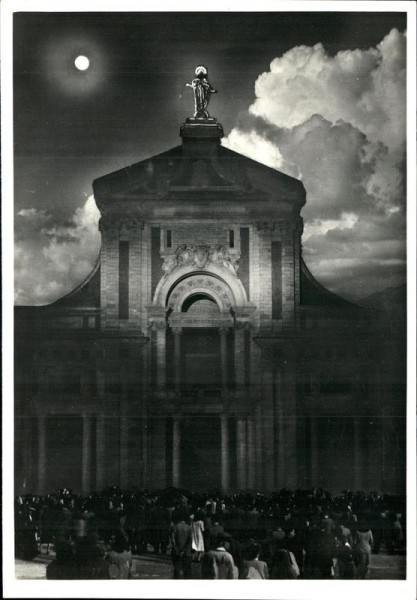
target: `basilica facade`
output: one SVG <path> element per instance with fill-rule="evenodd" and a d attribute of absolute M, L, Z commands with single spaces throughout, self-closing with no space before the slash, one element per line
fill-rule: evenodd
<path fill-rule="evenodd" d="M 93 181 L 94 195 L 100 213 L 101 251 L 92 273 L 78 288 L 49 306 L 15 308 L 15 492 L 45 493 L 64 486 L 82 494 L 117 484 L 124 488 L 161 488 L 173 486 L 197 490 L 258 490 L 318 486 L 337 491 L 348 488 L 403 493 L 405 484 L 405 379 L 404 336 L 395 325 L 323 288 L 309 271 L 302 258 L 303 223 L 300 213 L 307 199 L 303 183 L 221 146 L 222 126 L 213 118 L 192 118 L 181 125 L 181 144 L 163 153 Z"/>

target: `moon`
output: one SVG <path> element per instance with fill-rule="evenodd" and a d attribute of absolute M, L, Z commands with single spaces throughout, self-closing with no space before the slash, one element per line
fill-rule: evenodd
<path fill-rule="evenodd" d="M 76 68 L 82 71 L 88 69 L 90 63 L 89 59 L 85 56 L 80 55 L 75 59 L 74 63 L 76 67 Z"/>

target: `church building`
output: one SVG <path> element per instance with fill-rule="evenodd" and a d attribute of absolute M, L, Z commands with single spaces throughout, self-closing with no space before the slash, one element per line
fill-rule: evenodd
<path fill-rule="evenodd" d="M 125 488 L 163 488 L 171 486 L 197 490 L 254 490 L 266 492 L 284 487 L 301 488 L 320 486 L 330 490 L 358 489 L 405 493 L 405 364 L 403 339 L 385 320 L 325 289 L 309 271 L 302 257 L 303 222 L 300 212 L 308 199 L 302 182 L 221 146 L 223 128 L 215 118 L 189 118 L 180 128 L 181 144 L 163 153 L 94 180 L 94 196 L 100 213 L 101 252 L 89 277 L 72 292 L 48 306 L 15 308 L 15 493 L 47 493 L 62 487 L 84 494 L 113 484 Z"/>

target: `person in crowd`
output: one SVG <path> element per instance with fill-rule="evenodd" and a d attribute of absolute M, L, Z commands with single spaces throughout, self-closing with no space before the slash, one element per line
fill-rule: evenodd
<path fill-rule="evenodd" d="M 78 579 L 78 573 L 73 544 L 69 541 L 64 541 L 56 545 L 56 557 L 46 568 L 46 578 L 52 580 L 71 580 Z"/>
<path fill-rule="evenodd" d="M 205 554 L 202 565 L 202 579 L 238 579 L 238 570 L 234 563 L 233 558 L 229 551 L 230 547 L 229 542 L 229 537 L 223 534 L 220 534 L 215 548 L 211 549 Z"/>
<path fill-rule="evenodd" d="M 211 533 L 211 537 L 215 540 L 217 540 L 219 535 L 225 534 L 224 533 L 224 526 L 223 522 L 219 518 L 215 517 L 212 518 Z M 234 534 L 236 533 L 234 530 Z"/>
<path fill-rule="evenodd" d="M 204 515 L 201 510 L 197 510 L 195 514 L 191 516 L 194 517 L 191 519 L 192 541 L 192 549 L 193 561 L 200 562 L 203 556 L 205 550 L 204 541 Z"/>
<path fill-rule="evenodd" d="M 293 560 L 289 551 L 283 548 L 282 548 L 275 551 L 272 559 L 272 563 L 270 571 L 270 579 L 295 579 L 298 577 L 299 573 L 298 567 L 295 563 L 295 559 Z"/>
<path fill-rule="evenodd" d="M 320 520 L 320 529 L 322 529 L 326 534 L 330 534 L 333 532 L 334 528 L 334 522 L 330 515 L 330 511 L 328 506 L 326 506 L 323 512 L 323 514 Z"/>
<path fill-rule="evenodd" d="M 57 549 L 66 543 L 74 545 L 77 574 L 80 568 L 80 578 L 114 577 L 108 570 L 110 563 L 103 558 L 104 552 L 114 552 L 113 542 L 121 536 L 126 539 L 124 552 L 144 552 L 150 542 L 157 552 L 165 552 L 170 540 L 175 576 L 190 576 L 190 565 L 194 578 L 200 578 L 203 552 L 230 553 L 235 567 L 242 571 L 242 550 L 255 543 L 261 547 L 258 561 L 267 563 L 270 575 L 274 571 L 280 576 L 293 577 L 298 568 L 300 577 L 318 579 L 338 577 L 352 578 L 352 551 L 355 565 L 353 570 L 358 578 L 367 577 L 370 552 L 380 550 L 376 543 L 373 547 L 374 531 L 380 532 L 378 543 L 382 550 L 391 553 L 404 550 L 405 498 L 374 493 L 344 491 L 336 496 L 320 488 L 301 490 L 282 489 L 266 494 L 245 491 L 226 494 L 171 489 L 163 490 L 136 489 L 126 490 L 114 486 L 82 496 L 65 489 L 43 495 L 26 494 L 15 499 L 15 556 L 29 561 L 40 552 L 38 541 L 47 539 L 52 553 L 55 545 L 58 556 L 50 573 L 71 559 L 72 554 Z M 223 551 L 218 539 L 218 535 L 226 539 Z M 192 553 L 200 562 L 191 562 Z M 96 541 L 88 545 L 86 541 L 95 537 Z M 288 558 L 291 569 L 284 569 Z M 297 567 L 290 560 L 293 555 Z M 250 578 L 257 577 L 251 570 Z M 194 514 L 193 525 L 189 519 Z M 278 552 L 285 549 L 289 554 Z"/>
<path fill-rule="evenodd" d="M 211 547 L 213 538 L 212 533 L 212 519 L 211 506 L 210 509 L 206 508 L 201 510 L 202 515 L 204 515 L 203 522 L 204 525 L 203 538 L 205 550 Z"/>
<path fill-rule="evenodd" d="M 286 534 L 282 526 L 278 524 L 277 524 L 271 532 L 272 542 L 273 551 L 274 551 L 285 548 L 286 544 Z"/>
<path fill-rule="evenodd" d="M 317 566 L 319 570 L 320 579 L 334 579 L 334 564 L 333 560 L 336 556 L 336 539 L 334 535 L 328 531 L 326 526 L 322 529 L 320 529 L 317 538 L 317 552 L 316 556 L 317 562 Z"/>
<path fill-rule="evenodd" d="M 355 562 L 357 569 L 357 579 L 365 579 L 367 575 L 369 566 L 371 550 L 372 550 L 373 540 L 372 532 L 366 522 L 362 521 L 359 525 L 355 534 L 354 547 L 355 555 L 354 553 Z"/>
<path fill-rule="evenodd" d="M 38 554 L 37 533 L 37 529 L 34 517 L 35 509 L 31 506 L 29 502 L 25 502 L 23 498 L 19 496 L 17 499 L 15 506 L 15 553 L 16 557 L 26 560 L 31 560 Z"/>
<path fill-rule="evenodd" d="M 125 537 L 122 533 L 117 533 L 114 537 L 111 544 L 111 550 L 107 552 L 105 558 L 114 568 L 110 570 L 111 578 L 114 579 L 128 579 L 131 577 L 132 561 L 132 553 L 127 548 L 127 541 Z"/>
<path fill-rule="evenodd" d="M 386 534 L 385 536 L 387 549 L 388 553 L 392 555 L 400 548 L 401 543 L 403 539 L 403 533 L 401 523 L 396 512 L 397 511 L 390 511 L 387 515 L 386 526 L 385 530 Z"/>
<path fill-rule="evenodd" d="M 345 517 L 342 517 L 339 522 L 339 524 L 335 529 L 337 539 L 341 542 L 344 538 L 345 538 L 348 543 L 352 548 L 353 546 L 353 540 L 352 533 L 351 529 L 347 526 L 347 522 Z"/>
<path fill-rule="evenodd" d="M 372 554 L 379 554 L 382 543 L 385 535 L 386 529 L 386 513 L 375 507 L 374 511 L 368 516 L 368 522 L 371 529 L 372 534 L 374 542 L 372 550 Z"/>
<path fill-rule="evenodd" d="M 352 546 L 347 537 L 342 536 L 337 546 L 337 552 L 336 554 L 338 562 L 339 572 L 339 579 L 354 579 L 355 575 L 354 568 L 354 554 Z"/>
<path fill-rule="evenodd" d="M 179 579 L 182 573 L 184 579 L 191 579 L 192 547 L 192 538 L 191 525 L 185 522 L 188 517 L 188 512 L 183 506 L 176 514 L 177 522 L 173 523 L 170 530 L 170 536 L 172 557 L 174 570 L 174 579 Z"/>
<path fill-rule="evenodd" d="M 243 559 L 241 568 L 239 570 L 239 578 L 245 579 L 250 578 L 269 579 L 268 566 L 266 562 L 259 560 L 261 546 L 254 542 L 250 542 L 245 548 L 243 552 Z M 253 568 L 258 573 L 251 575 Z"/>
<path fill-rule="evenodd" d="M 302 576 L 304 568 L 304 555 L 305 551 L 304 546 L 304 539 L 301 533 L 301 531 L 297 530 L 293 527 L 289 527 L 286 532 L 285 538 L 284 540 L 285 548 L 293 554 L 297 563 L 298 567 L 300 571 L 300 576 Z"/>
<path fill-rule="evenodd" d="M 224 532 L 224 536 L 227 540 L 228 546 L 228 551 L 232 556 L 235 565 L 239 571 L 241 567 L 243 558 L 242 549 L 242 544 L 235 538 L 234 538 L 232 534 L 228 532 Z"/>
<path fill-rule="evenodd" d="M 75 558 L 77 570 L 77 579 L 83 580 L 86 579 L 111 579 L 111 574 L 110 563 L 105 560 L 103 550 L 98 546 L 96 536 L 92 535 L 88 535 L 79 539 L 76 544 Z"/>

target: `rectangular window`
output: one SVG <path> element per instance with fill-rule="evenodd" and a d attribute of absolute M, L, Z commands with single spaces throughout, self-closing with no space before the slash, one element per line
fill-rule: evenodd
<path fill-rule="evenodd" d="M 167 230 L 166 233 L 166 246 L 167 248 L 171 248 L 172 246 L 172 232 L 171 230 Z"/>
<path fill-rule="evenodd" d="M 129 319 L 129 241 L 120 241 L 119 244 L 119 319 Z"/>
<path fill-rule="evenodd" d="M 230 248 L 234 248 L 234 230 L 229 230 L 229 246 Z"/>
<path fill-rule="evenodd" d="M 247 295 L 248 301 L 250 298 L 250 251 L 249 228 L 240 228 L 240 244 L 241 254 L 239 262 L 239 270 L 238 274 L 241 281 L 245 289 Z"/>
<path fill-rule="evenodd" d="M 160 254 L 161 248 L 161 229 L 158 227 L 152 227 L 151 230 L 151 279 L 152 297 L 160 279 L 163 275 L 162 267 L 162 263 Z"/>
<path fill-rule="evenodd" d="M 277 241 L 272 241 L 271 247 L 272 291 L 272 319 L 278 319 L 282 318 L 282 259 L 281 242 Z"/>

